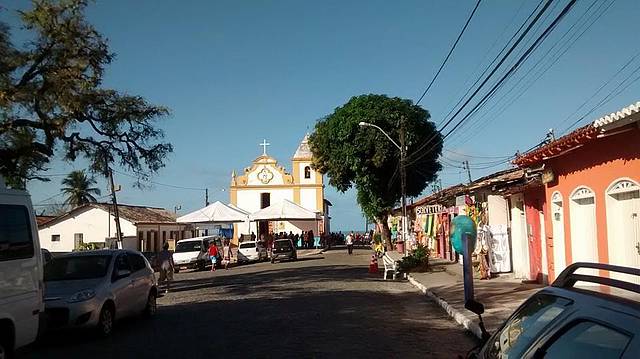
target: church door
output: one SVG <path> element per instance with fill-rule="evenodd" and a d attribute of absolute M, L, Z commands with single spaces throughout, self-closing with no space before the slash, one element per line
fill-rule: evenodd
<path fill-rule="evenodd" d="M 267 237 L 269 233 L 269 225 L 268 221 L 259 221 L 258 224 L 258 239 L 262 233 L 263 234 Z M 260 208 L 262 209 L 270 206 L 270 193 L 261 193 L 260 198 Z"/>

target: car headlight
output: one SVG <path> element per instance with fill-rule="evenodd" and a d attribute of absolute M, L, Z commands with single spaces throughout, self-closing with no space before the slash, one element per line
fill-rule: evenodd
<path fill-rule="evenodd" d="M 85 289 L 80 291 L 79 291 L 69 297 L 70 298 L 66 301 L 69 303 L 73 303 L 85 301 L 95 297 L 95 291 L 92 289 Z"/>

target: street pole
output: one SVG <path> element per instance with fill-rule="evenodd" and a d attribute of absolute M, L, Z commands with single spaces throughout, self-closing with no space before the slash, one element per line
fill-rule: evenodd
<path fill-rule="evenodd" d="M 406 200 L 406 156 L 405 133 L 405 129 L 404 122 L 401 118 L 400 137 L 400 165 L 401 175 L 402 217 L 402 228 L 404 247 L 404 254 L 406 255 L 408 248 L 408 230 Z"/>
<path fill-rule="evenodd" d="M 469 184 L 470 183 L 472 182 L 470 170 L 469 164 L 468 160 L 465 160 L 463 163 L 465 166 L 467 172 Z"/>
<path fill-rule="evenodd" d="M 205 189 L 205 207 L 209 205 L 209 202 L 208 189 Z"/>
<path fill-rule="evenodd" d="M 108 168 L 108 172 L 111 190 L 112 197 L 112 201 L 114 208 L 114 218 L 116 226 L 116 236 L 118 248 L 123 248 L 122 240 L 122 236 L 120 223 L 118 205 L 117 203 L 116 192 L 111 168 Z"/>

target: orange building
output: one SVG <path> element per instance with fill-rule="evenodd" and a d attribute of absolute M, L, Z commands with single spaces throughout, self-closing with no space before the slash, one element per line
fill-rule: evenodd
<path fill-rule="evenodd" d="M 640 101 L 617 112 L 600 118 L 588 125 L 517 158 L 513 163 L 527 169 L 528 176 L 541 176 L 544 196 L 538 200 L 544 211 L 544 238 L 538 238 L 540 249 L 546 251 L 546 264 L 550 282 L 569 264 L 580 261 L 608 263 L 639 268 L 640 262 Z"/>

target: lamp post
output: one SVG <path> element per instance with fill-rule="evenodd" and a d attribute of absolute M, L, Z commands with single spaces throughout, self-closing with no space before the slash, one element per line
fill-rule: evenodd
<path fill-rule="evenodd" d="M 404 122 L 401 122 L 399 144 L 394 141 L 383 129 L 376 125 L 365 122 L 360 122 L 358 126 L 365 127 L 371 127 L 375 128 L 381 132 L 399 149 L 400 153 L 401 190 L 402 219 L 402 239 L 404 243 L 404 252 L 407 253 L 408 226 L 407 219 L 406 196 L 406 152 Z"/>

